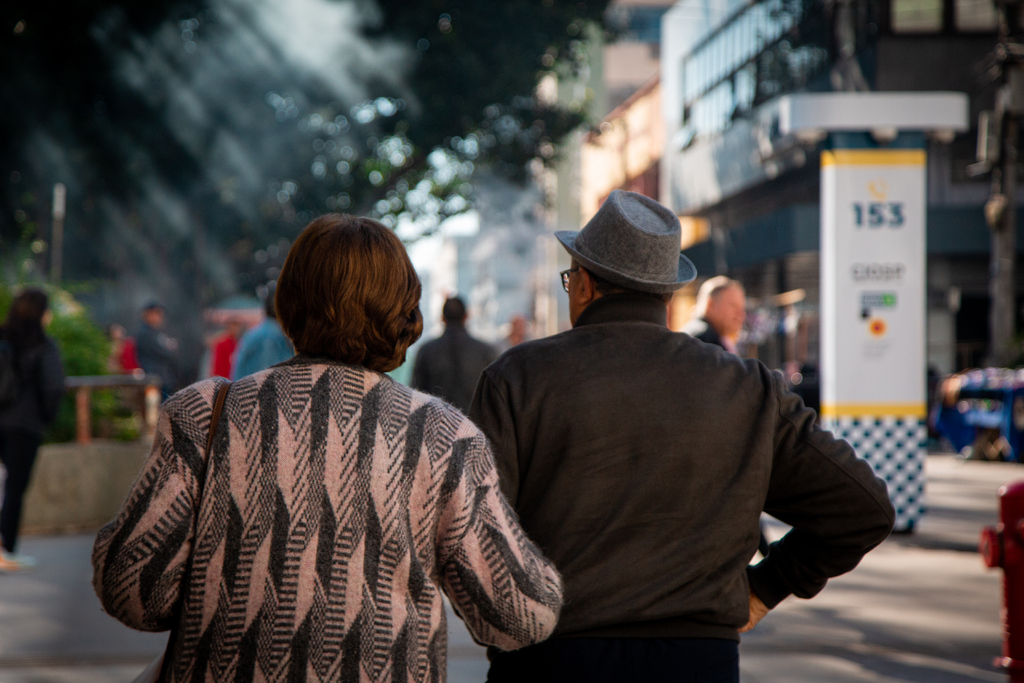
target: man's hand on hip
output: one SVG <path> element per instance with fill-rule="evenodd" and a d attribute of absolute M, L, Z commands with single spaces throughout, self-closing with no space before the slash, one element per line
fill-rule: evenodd
<path fill-rule="evenodd" d="M 744 633 L 749 631 L 757 625 L 770 610 L 752 591 L 749 597 L 749 609 L 750 615 L 747 624 L 740 629 L 738 633 Z"/>

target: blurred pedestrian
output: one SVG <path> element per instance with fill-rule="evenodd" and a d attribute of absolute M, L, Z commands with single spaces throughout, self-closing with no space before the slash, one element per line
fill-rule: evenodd
<path fill-rule="evenodd" d="M 572 258 L 571 268 L 562 273 L 573 329 L 514 347 L 483 372 L 470 415 L 493 443 L 503 491 L 513 504 L 525 531 L 554 561 L 564 577 L 566 602 L 552 640 L 509 653 L 491 652 L 489 682 L 554 681 L 738 682 L 738 633 L 748 630 L 787 595 L 811 598 L 833 577 L 853 569 L 864 554 L 887 537 L 895 516 L 884 485 L 847 443 L 814 426 L 814 413 L 786 388 L 783 379 L 755 360 L 742 360 L 667 328 L 666 301 L 697 274 L 680 250 L 680 225 L 675 213 L 643 195 L 615 190 L 582 231 L 555 233 Z M 762 508 L 793 527 L 760 563 L 749 567 L 756 550 Z"/>
<path fill-rule="evenodd" d="M 226 322 L 224 331 L 212 340 L 210 347 L 210 364 L 211 362 L 209 377 L 221 377 L 227 379 L 232 377 L 232 370 L 240 338 L 244 330 L 242 323 L 236 318 L 229 318 Z"/>
<path fill-rule="evenodd" d="M 716 276 L 705 281 L 699 289 L 695 309 L 695 317 L 686 324 L 682 331 L 704 342 L 717 345 L 732 353 L 738 353 L 738 340 L 746 318 L 746 301 L 744 287 L 737 281 L 724 276 Z"/>
<path fill-rule="evenodd" d="M 116 323 L 109 326 L 108 335 L 111 345 L 111 349 L 108 359 L 107 368 L 109 373 L 115 375 L 130 374 L 139 367 L 134 339 L 128 335 L 124 327 Z"/>
<path fill-rule="evenodd" d="M 158 302 L 151 302 L 142 309 L 142 322 L 135 336 L 136 352 L 139 365 L 146 373 L 159 376 L 162 384 L 161 389 L 162 396 L 166 399 L 177 388 L 177 342 L 166 334 L 163 330 L 165 319 L 165 307 Z"/>
<path fill-rule="evenodd" d="M 497 353 L 494 347 L 471 336 L 465 326 L 468 316 L 465 304 L 460 297 L 451 297 L 445 301 L 442 311 L 445 330 L 441 337 L 425 343 L 418 351 L 413 368 L 411 386 L 444 399 L 464 412 L 468 412 L 477 382 L 484 368 L 496 359 Z"/>
<path fill-rule="evenodd" d="M 172 629 L 161 678 L 165 683 L 220 680 L 445 681 L 446 644 L 444 592 L 478 641 L 509 650 L 539 641 L 552 633 L 561 601 L 560 578 L 522 531 L 498 489 L 498 477 L 487 440 L 467 418 L 444 402 L 401 385 L 383 374 L 403 362 L 407 348 L 421 335 L 420 283 L 401 241 L 388 228 L 370 219 L 332 214 L 314 220 L 295 241 L 283 265 L 276 294 L 281 323 L 300 355 L 283 364 L 229 384 L 215 378 L 188 387 L 163 404 L 154 449 L 117 519 L 100 530 L 93 552 L 94 586 L 106 611 L 131 627 L 152 631 Z"/>
<path fill-rule="evenodd" d="M 242 336 L 236 354 L 235 363 L 232 373 L 232 380 L 253 374 L 289 359 L 294 355 L 292 344 L 282 330 L 277 318 L 273 294 L 265 299 L 265 318 L 260 324 L 249 330 Z"/>
<path fill-rule="evenodd" d="M 56 343 L 44 333 L 44 328 L 52 317 L 48 309 L 48 296 L 41 290 L 32 288 L 21 292 L 12 302 L 4 327 L 0 329 L 0 344 L 6 344 L 11 351 L 12 362 L 8 369 L 13 371 L 19 388 L 13 398 L 0 406 L 0 457 L 6 470 L 2 507 L 0 511 L 0 572 L 18 572 L 34 568 L 36 561 L 16 552 L 23 500 L 45 429 L 55 418 L 64 389 L 64 370 Z"/>
<path fill-rule="evenodd" d="M 517 345 L 525 341 L 529 324 L 525 317 L 517 314 L 512 317 L 509 322 L 509 334 L 503 339 L 496 344 L 496 351 L 500 354 Z"/>

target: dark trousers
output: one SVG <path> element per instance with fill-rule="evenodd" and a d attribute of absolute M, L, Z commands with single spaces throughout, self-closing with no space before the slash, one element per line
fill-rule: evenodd
<path fill-rule="evenodd" d="M 14 551 L 20 525 L 23 499 L 37 454 L 41 440 L 40 436 L 30 432 L 19 430 L 0 430 L 0 458 L 6 470 L 3 501 L 0 511 L 0 538 L 4 550 L 10 552 Z"/>
<path fill-rule="evenodd" d="M 739 658 L 737 641 L 721 639 L 595 638 L 566 638 L 551 640 L 513 652 L 490 651 L 490 667 L 487 682 L 494 683 L 739 683 Z"/>

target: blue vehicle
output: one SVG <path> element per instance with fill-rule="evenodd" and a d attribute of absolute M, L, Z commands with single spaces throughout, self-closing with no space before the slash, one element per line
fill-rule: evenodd
<path fill-rule="evenodd" d="M 952 376 L 944 382 L 939 398 L 931 412 L 931 422 L 936 432 L 950 441 L 956 450 L 974 459 L 1020 462 L 1024 441 L 1024 369 L 986 368 Z"/>

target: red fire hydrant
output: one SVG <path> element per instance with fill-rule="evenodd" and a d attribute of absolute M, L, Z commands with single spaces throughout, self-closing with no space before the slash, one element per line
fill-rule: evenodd
<path fill-rule="evenodd" d="M 986 527 L 982 530 L 979 542 L 979 550 L 987 567 L 1003 569 L 1003 590 L 1004 594 L 1002 617 L 1004 629 L 1003 656 L 996 659 L 996 665 L 1004 668 L 1008 671 L 1011 683 L 1015 682 L 1024 683 L 1024 481 L 999 488 L 1000 510 L 1000 521 L 997 527 Z"/>

